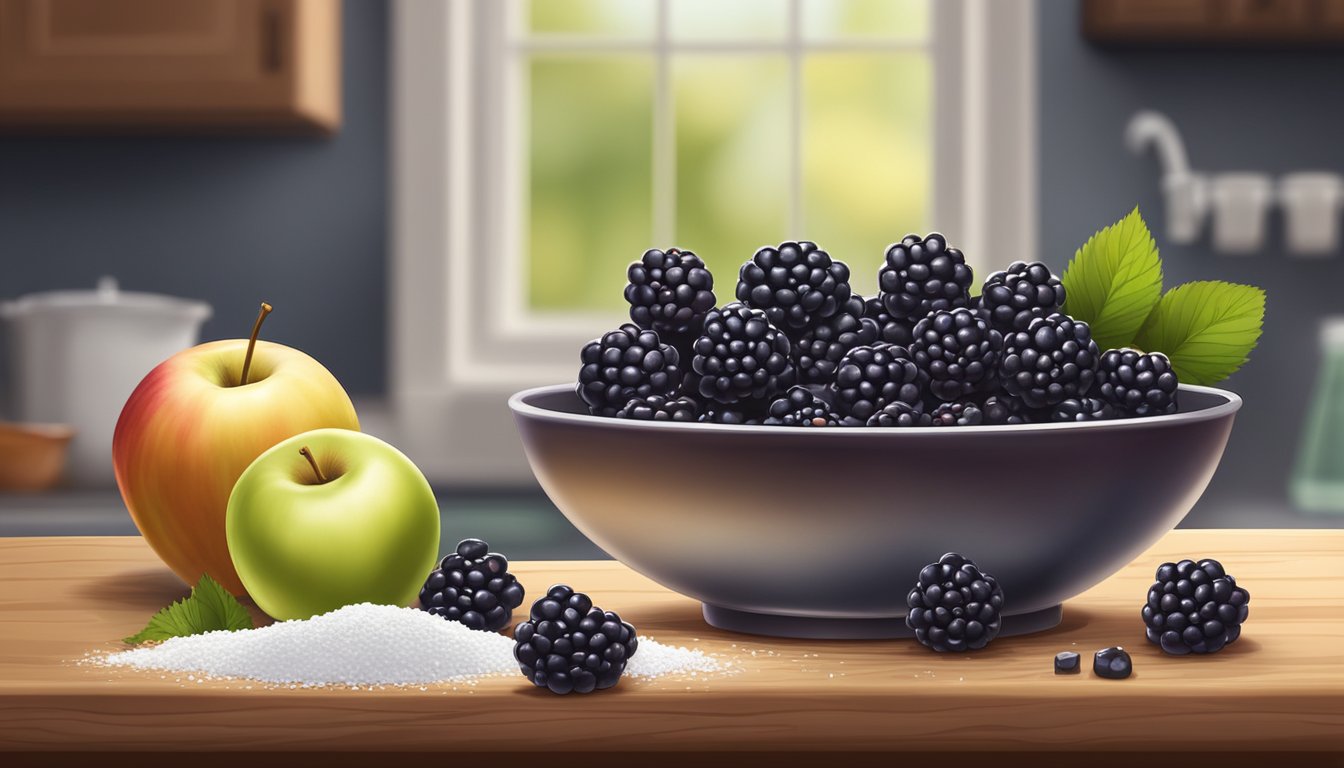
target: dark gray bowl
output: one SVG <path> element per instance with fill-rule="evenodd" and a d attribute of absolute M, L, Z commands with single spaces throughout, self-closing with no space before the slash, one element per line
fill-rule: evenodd
<path fill-rule="evenodd" d="M 801 428 L 641 422 L 590 416 L 569 384 L 525 390 L 509 399 L 532 470 L 547 494 L 576 527 L 613 557 L 657 582 L 703 603 L 705 619 L 716 627 L 760 634 L 817 638 L 904 637 L 905 596 L 921 568 L 949 550 L 963 553 L 997 578 L 1005 591 L 1004 634 L 1038 631 L 1059 623 L 1062 604 L 1114 573 L 1178 523 L 1203 493 L 1220 460 L 1242 400 L 1232 392 L 1182 385 L 1178 415 L 1091 423 L 943 428 Z"/>

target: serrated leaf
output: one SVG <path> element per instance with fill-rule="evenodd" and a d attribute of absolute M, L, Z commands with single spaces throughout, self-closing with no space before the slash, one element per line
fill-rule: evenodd
<path fill-rule="evenodd" d="M 1218 281 L 1198 281 L 1177 286 L 1166 294 L 1137 335 L 1134 344 L 1145 351 L 1160 351 L 1169 357 L 1181 383 L 1210 385 L 1218 383 L 1239 368 L 1245 361 L 1261 335 L 1265 306 L 1265 291 L 1255 287 Z"/>
<path fill-rule="evenodd" d="M 124 639 L 126 644 L 137 644 L 149 641 L 161 641 L 174 637 L 187 636 L 215 630 L 230 630 L 249 629 L 253 627 L 251 617 L 243 606 L 214 579 L 205 573 L 188 597 L 171 604 L 158 612 L 139 633 Z"/>
<path fill-rule="evenodd" d="M 1089 324 L 1093 338 L 1102 349 L 1123 347 L 1131 342 L 1162 296 L 1162 271 L 1159 253 L 1151 234 L 1136 207 L 1123 219 L 1093 235 L 1077 252 L 1067 267 L 1062 278 L 1066 293 L 1064 312 Z"/>

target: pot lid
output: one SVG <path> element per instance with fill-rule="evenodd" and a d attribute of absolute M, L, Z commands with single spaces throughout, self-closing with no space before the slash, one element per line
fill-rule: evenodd
<path fill-rule="evenodd" d="M 151 293 L 121 291 L 115 277 L 102 276 L 94 290 L 62 290 L 28 294 L 11 301 L 0 303 L 0 317 L 9 318 L 48 312 L 75 312 L 109 310 L 117 312 L 133 312 L 198 322 L 206 320 L 213 313 L 210 305 L 204 302 Z"/>

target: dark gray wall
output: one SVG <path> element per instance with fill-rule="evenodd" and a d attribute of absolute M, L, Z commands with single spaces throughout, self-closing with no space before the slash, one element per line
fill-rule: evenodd
<path fill-rule="evenodd" d="M 1137 204 L 1154 230 L 1163 256 L 1168 287 L 1190 279 L 1214 278 L 1256 284 L 1269 292 L 1265 332 L 1248 365 L 1225 383 L 1245 400 L 1230 447 L 1217 477 L 1190 522 L 1209 525 L 1252 506 L 1286 517 L 1286 486 L 1319 360 L 1316 328 L 1323 315 L 1344 312 L 1344 258 L 1309 260 L 1290 256 L 1275 243 L 1282 238 L 1282 220 L 1272 218 L 1271 242 L 1264 252 L 1249 256 L 1220 256 L 1205 244 L 1180 247 L 1163 242 L 1164 214 L 1155 158 L 1131 156 L 1121 144 L 1126 120 L 1139 108 L 1155 108 L 1168 114 L 1183 132 L 1193 167 L 1209 171 L 1252 170 L 1276 173 L 1300 169 L 1344 169 L 1344 54 L 1327 52 L 1109 51 L 1094 48 L 1080 38 L 1078 3 L 1042 0 L 1039 18 L 1040 62 L 1040 241 L 1046 261 L 1060 268 L 1093 230 L 1118 218 Z"/>
<path fill-rule="evenodd" d="M 204 299 L 215 307 L 215 317 L 203 328 L 204 339 L 246 336 L 262 298 L 277 306 L 265 330 L 268 338 L 302 348 L 324 363 L 353 394 L 379 392 L 385 385 L 385 302 L 387 94 L 387 11 L 385 3 L 350 0 L 344 6 L 343 61 L 343 124 L 332 138 L 114 137 L 0 137 L 0 298 L 57 288 L 92 287 L 100 274 L 116 275 L 124 289 L 153 291 Z"/>

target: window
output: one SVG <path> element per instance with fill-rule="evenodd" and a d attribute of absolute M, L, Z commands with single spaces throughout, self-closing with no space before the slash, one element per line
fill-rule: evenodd
<path fill-rule="evenodd" d="M 944 231 L 974 259 L 987 231 L 1010 231 L 1026 257 L 1033 246 L 1031 7 L 1029 0 L 462 0 L 447 4 L 402 1 L 395 7 L 394 38 L 393 398 L 409 451 L 436 479 L 487 482 L 527 476 L 504 402 L 511 390 L 573 378 L 580 344 L 625 320 L 624 267 L 649 247 L 689 247 L 710 264 L 721 301 L 731 300 L 738 266 L 761 245 L 793 238 L 814 240 L 852 267 L 856 291 L 871 296 L 884 247 L 908 232 Z M 1004 238 L 995 236 L 995 261 L 1003 261 Z"/>

